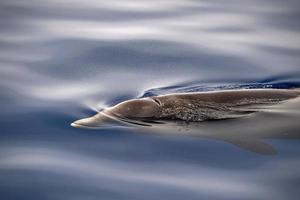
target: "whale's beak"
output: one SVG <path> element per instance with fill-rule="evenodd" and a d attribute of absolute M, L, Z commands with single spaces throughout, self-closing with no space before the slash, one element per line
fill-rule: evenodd
<path fill-rule="evenodd" d="M 86 118 L 74 121 L 75 122 L 71 123 L 71 126 L 77 128 L 85 128 L 94 127 L 98 124 L 95 123 L 94 117 L 88 117 L 90 118 Z"/>
<path fill-rule="evenodd" d="M 71 126 L 77 128 L 87 128 L 91 129 L 95 128 L 105 128 L 114 126 L 119 125 L 120 127 L 120 122 L 112 117 L 110 117 L 102 113 L 99 113 L 94 116 L 78 120 L 71 123 Z"/>

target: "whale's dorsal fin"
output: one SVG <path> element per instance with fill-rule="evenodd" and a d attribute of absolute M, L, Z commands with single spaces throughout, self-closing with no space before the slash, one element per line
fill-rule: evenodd
<path fill-rule="evenodd" d="M 277 153 L 276 149 L 271 145 L 260 140 L 259 139 L 246 137 L 247 138 L 228 138 L 224 139 L 225 141 L 230 143 L 240 148 L 253 152 L 260 154 L 267 155 L 276 155 Z"/>

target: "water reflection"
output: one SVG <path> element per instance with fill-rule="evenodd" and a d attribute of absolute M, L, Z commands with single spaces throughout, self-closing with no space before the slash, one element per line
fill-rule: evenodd
<path fill-rule="evenodd" d="M 54 187 L 56 191 L 55 196 L 50 195 L 49 198 L 73 198 L 78 193 L 79 196 L 93 194 L 91 198 L 95 198 L 99 195 L 103 197 L 111 198 L 116 196 L 123 197 L 151 195 L 153 197 L 158 197 L 164 195 L 176 194 L 175 199 L 179 199 L 183 197 L 188 197 L 195 200 L 198 195 L 224 199 L 231 198 L 237 199 L 241 197 L 248 199 L 265 198 L 280 199 L 291 195 L 278 192 L 276 182 L 284 181 L 293 178 L 293 176 L 298 176 L 299 171 L 295 166 L 299 165 L 299 161 L 287 160 L 274 161 L 256 169 L 249 169 L 246 173 L 242 171 L 202 167 L 177 163 L 173 163 L 173 166 L 169 166 L 167 171 L 162 167 L 165 163 L 152 163 L 151 168 L 146 164 L 135 164 L 110 160 L 84 155 L 69 153 L 65 151 L 27 147 L 19 147 L 17 148 L 9 148 L 2 152 L 0 168 L 3 180 L 7 181 L 6 187 L 13 186 L 21 189 L 24 184 L 22 180 L 12 180 L 4 173 L 9 170 L 13 174 L 19 171 L 23 173 L 22 177 L 33 175 L 34 170 L 41 178 L 35 179 L 31 184 L 27 185 L 28 197 L 33 196 L 30 192 L 38 188 L 42 189 L 45 187 Z M 166 188 L 157 196 L 153 191 L 161 190 L 158 188 Z M 47 182 L 41 177 L 53 173 L 52 178 L 48 176 Z M 81 192 L 69 193 L 68 190 L 75 190 L 80 187 Z M 278 169 L 284 169 L 285 173 L 282 174 L 282 170 L 278 173 Z M 57 188 L 57 186 L 65 187 L 64 190 Z M 272 182 L 268 179 L 272 176 Z M 264 193 L 266 189 L 269 193 Z M 37 197 L 42 194 L 37 193 Z M 259 178 L 260 183 L 256 182 Z M 62 178 L 67 181 L 61 181 Z M 13 197 L 18 195 L 10 195 Z M 222 198 L 225 194 L 226 198 Z"/>
<path fill-rule="evenodd" d="M 152 3 L 145 1 L 90 1 L 86 3 L 76 1 L 71 4 L 63 1 L 43 1 L 43 3 L 32 1 L 21 2 L 17 1 L 1 2 L 2 14 L 1 27 L 1 85 L 12 88 L 18 92 L 26 91 L 26 95 L 42 98 L 58 97 L 73 99 L 108 92 L 107 88 L 111 85 L 110 80 L 126 79 L 114 83 L 114 89 L 119 89 L 116 94 L 133 86 L 124 84 L 140 85 L 139 92 L 149 87 L 167 85 L 180 81 L 195 79 L 229 79 L 258 78 L 274 74 L 298 72 L 299 56 L 299 43 L 298 18 L 297 1 L 282 1 L 248 2 L 238 3 L 234 1 L 156 1 Z M 47 90 L 59 90 L 57 94 L 42 92 Z M 136 91 L 129 91 L 136 96 Z"/>

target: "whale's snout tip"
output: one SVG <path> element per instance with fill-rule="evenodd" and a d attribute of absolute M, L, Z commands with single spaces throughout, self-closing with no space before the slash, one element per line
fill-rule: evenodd
<path fill-rule="evenodd" d="M 73 122 L 69 125 L 75 128 L 79 128 L 81 126 L 75 122 Z"/>
<path fill-rule="evenodd" d="M 90 118 L 86 118 L 78 120 L 75 121 L 70 124 L 72 127 L 77 128 L 88 128 L 95 127 L 96 125 L 94 120 L 91 116 Z"/>
<path fill-rule="evenodd" d="M 69 125 L 72 127 L 77 128 L 82 128 L 83 127 L 82 124 L 76 122 L 79 120 L 73 122 Z"/>

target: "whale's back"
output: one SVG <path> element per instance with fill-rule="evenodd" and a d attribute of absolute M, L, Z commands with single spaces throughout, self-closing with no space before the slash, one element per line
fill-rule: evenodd
<path fill-rule="evenodd" d="M 300 89 L 289 90 L 285 89 L 245 89 L 241 90 L 234 90 L 220 91 L 208 92 L 190 93 L 174 94 L 168 97 L 195 101 L 194 100 L 206 102 L 223 103 L 232 103 L 239 102 L 243 100 L 256 100 L 267 99 L 276 101 L 277 100 L 281 101 L 298 97 L 300 94 Z M 169 96 L 167 95 L 165 97 Z"/>
<path fill-rule="evenodd" d="M 187 93 L 175 94 L 153 97 L 161 102 L 161 111 L 157 117 L 158 118 L 178 119 L 186 121 L 198 121 L 222 119 L 234 118 L 244 116 L 259 111 L 267 106 L 276 104 L 289 99 L 295 98 L 299 96 L 299 90 L 268 89 L 247 89 L 242 90 L 233 90 L 212 92 L 192 93 Z"/>

